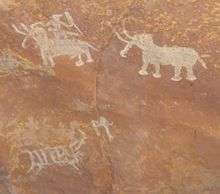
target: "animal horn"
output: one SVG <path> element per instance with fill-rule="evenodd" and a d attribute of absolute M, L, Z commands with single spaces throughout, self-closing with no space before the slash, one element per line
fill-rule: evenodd
<path fill-rule="evenodd" d="M 17 25 L 12 24 L 12 26 L 16 32 L 23 35 L 27 35 L 27 32 L 19 30 L 16 26 Z"/>
<path fill-rule="evenodd" d="M 22 47 L 25 48 L 26 48 L 26 44 L 28 36 L 26 36 L 24 40 L 22 42 Z"/>
<path fill-rule="evenodd" d="M 111 23 L 112 22 L 107 21 L 107 22 L 104 23 L 111 28 L 113 32 L 117 37 L 118 39 L 124 42 L 129 43 L 129 41 L 124 39 L 116 30 Z"/>
<path fill-rule="evenodd" d="M 27 26 L 23 23 L 20 24 L 23 29 L 27 32 L 29 32 L 29 30 Z"/>
<path fill-rule="evenodd" d="M 126 19 L 124 19 L 123 22 L 123 32 L 127 38 L 132 39 L 134 38 L 132 36 L 128 34 L 128 30 L 127 32 L 125 25 L 126 23 Z"/>
<path fill-rule="evenodd" d="M 35 23 L 34 23 L 30 25 L 31 29 L 32 29 L 38 26 L 44 27 L 45 26 L 43 22 L 37 22 Z"/>
<path fill-rule="evenodd" d="M 82 137 L 82 139 L 87 139 L 86 134 L 80 129 L 78 129 L 78 130 Z"/>
<path fill-rule="evenodd" d="M 119 33 L 115 31 L 114 33 L 115 33 L 118 39 L 124 42 L 129 43 L 129 41 L 125 40 Z"/>

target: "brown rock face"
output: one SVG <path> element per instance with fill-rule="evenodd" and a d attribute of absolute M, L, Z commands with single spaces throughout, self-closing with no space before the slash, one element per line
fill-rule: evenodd
<path fill-rule="evenodd" d="M 220 41 L 220 4 L 218 0 L 114 0 L 110 1 L 98 0 L 16 0 L 0 0 L 0 152 L 0 194 L 220 194 L 220 188 L 220 65 L 219 51 Z"/>

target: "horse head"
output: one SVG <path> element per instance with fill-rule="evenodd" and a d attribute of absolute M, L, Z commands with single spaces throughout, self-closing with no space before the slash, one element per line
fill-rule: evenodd
<path fill-rule="evenodd" d="M 42 23 L 40 22 L 32 24 L 28 28 L 26 25 L 22 23 L 20 24 L 21 28 L 22 29 L 18 29 L 14 24 L 12 26 L 16 32 L 23 35 L 24 37 L 24 38 L 22 42 L 22 46 L 23 48 L 27 48 L 27 42 L 29 39 L 33 39 L 36 43 L 37 45 L 41 47 L 41 46 L 46 44 L 48 42 L 48 38 L 46 30 L 44 28 Z"/>

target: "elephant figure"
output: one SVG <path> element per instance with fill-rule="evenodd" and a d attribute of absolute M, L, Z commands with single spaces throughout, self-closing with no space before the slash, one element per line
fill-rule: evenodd
<path fill-rule="evenodd" d="M 12 25 L 16 32 L 21 34 L 25 36 L 25 37 L 22 43 L 22 47 L 24 48 L 28 47 L 26 45 L 27 40 L 32 39 L 35 41 L 37 47 L 39 48 L 40 52 L 43 62 L 43 66 L 46 67 L 48 66 L 51 67 L 55 66 L 54 57 L 67 55 L 71 57 L 71 59 L 78 57 L 78 61 L 76 62 L 76 66 L 80 66 L 85 64 L 85 63 L 82 59 L 82 55 L 86 55 L 86 62 L 90 63 L 94 61 L 91 55 L 90 50 L 91 49 L 96 50 L 98 50 L 88 43 L 87 42 L 75 39 L 57 39 L 49 38 L 46 31 L 41 23 L 35 23 L 37 24 L 33 24 L 29 27 L 21 23 L 21 27 L 23 27 L 23 31 L 18 29 L 15 25 Z"/>
<path fill-rule="evenodd" d="M 134 46 L 136 46 L 142 50 L 142 58 L 143 64 L 139 73 L 141 75 L 149 75 L 147 69 L 150 64 L 154 65 L 155 69 L 155 73 L 153 75 L 156 79 L 161 77 L 160 69 L 161 65 L 170 65 L 174 66 L 174 75 L 172 78 L 173 81 L 179 81 L 182 79 L 181 74 L 182 67 L 186 68 L 187 75 L 186 78 L 188 80 L 193 81 L 197 79 L 194 73 L 193 68 L 197 61 L 201 63 L 203 67 L 207 69 L 207 67 L 203 59 L 199 56 L 198 52 L 191 48 L 181 47 L 169 47 L 165 46 L 161 47 L 157 45 L 153 42 L 153 35 L 144 33 L 142 34 L 137 34 L 133 36 L 129 35 L 127 31 L 124 28 L 124 34 L 126 38 L 123 38 L 119 33 L 115 32 L 115 33 L 119 40 L 123 41 L 127 44 L 125 47 L 120 53 L 121 57 L 126 57 L 127 52 Z"/>

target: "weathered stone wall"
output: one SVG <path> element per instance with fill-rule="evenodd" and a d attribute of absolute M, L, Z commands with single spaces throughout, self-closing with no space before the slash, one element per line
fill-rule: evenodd
<path fill-rule="evenodd" d="M 220 88 L 219 51 L 220 41 L 220 4 L 218 0 L 81 0 L 0 0 L 0 173 L 0 194 L 216 194 L 220 193 Z"/>

